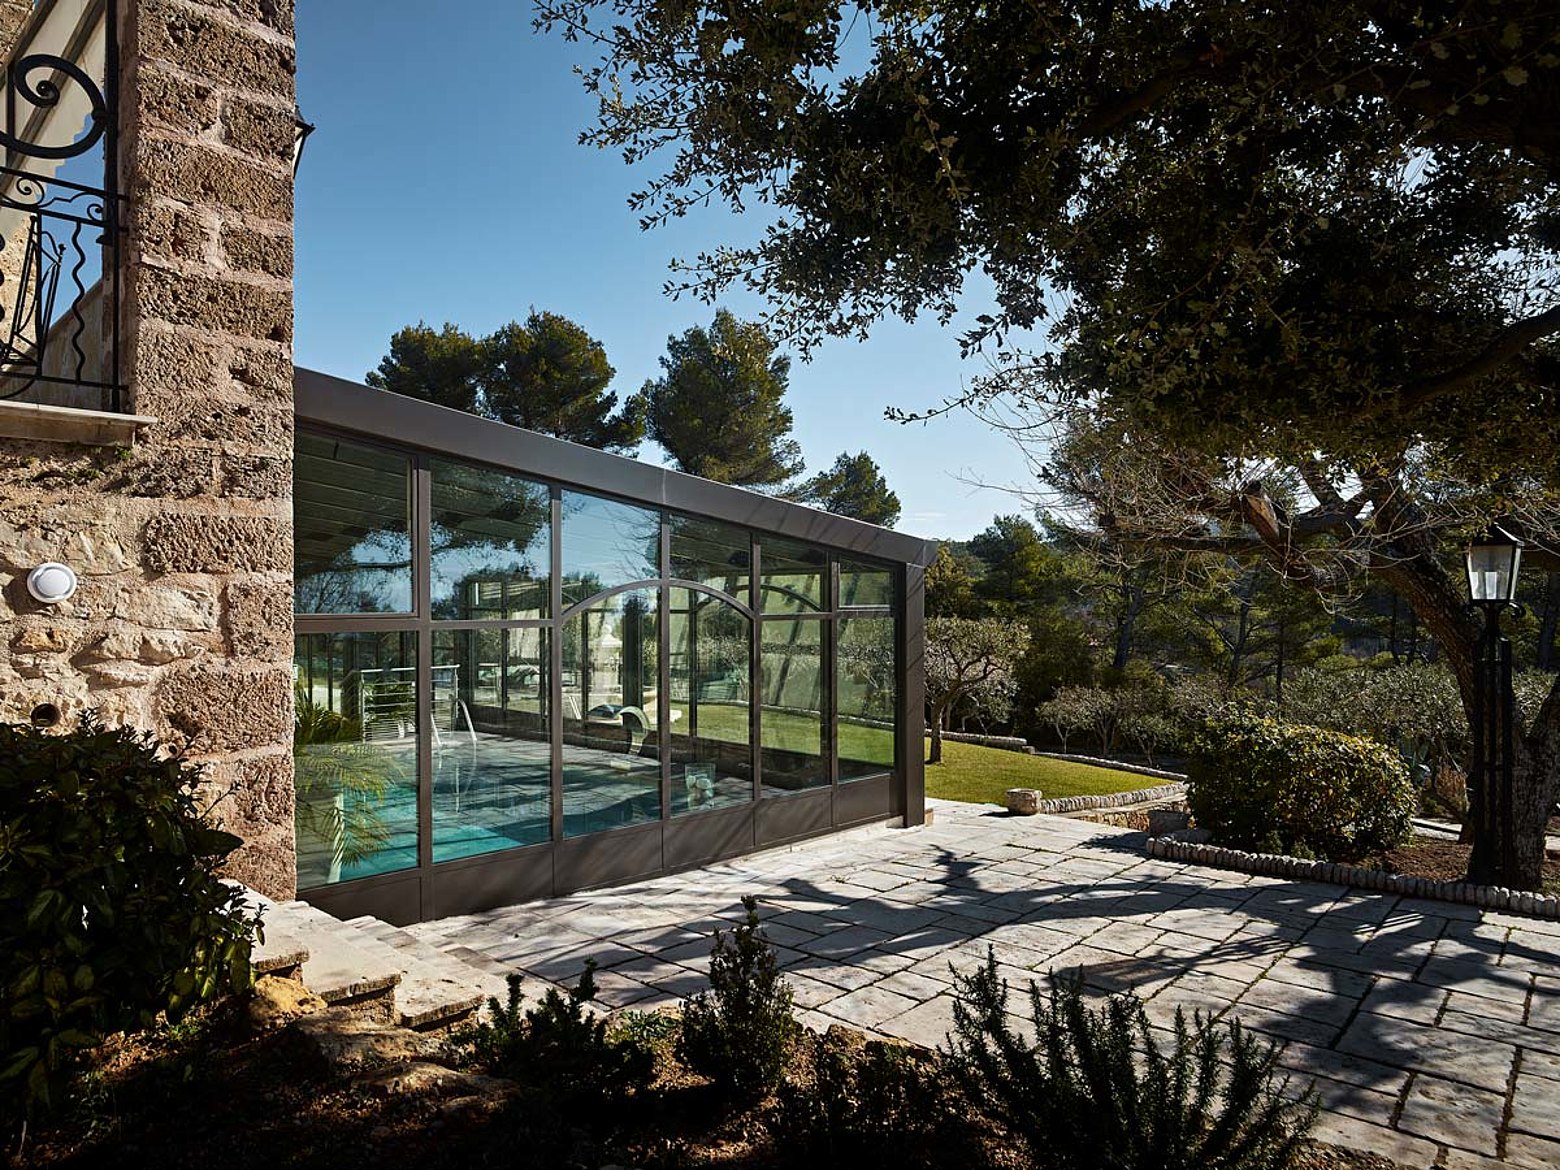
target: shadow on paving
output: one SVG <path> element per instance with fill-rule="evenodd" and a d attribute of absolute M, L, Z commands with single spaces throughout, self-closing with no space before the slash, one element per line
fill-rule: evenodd
<path fill-rule="evenodd" d="M 951 1021 L 954 976 L 983 964 L 990 946 L 1022 1009 L 1028 980 L 1077 974 L 1093 993 L 1135 991 L 1155 1028 L 1171 1027 L 1177 1007 L 1210 1019 L 1230 1019 L 1286 1043 L 1283 1064 L 1318 1081 L 1325 1106 L 1361 1120 L 1495 1157 L 1515 1107 L 1516 1051 L 1537 1053 L 1555 1080 L 1530 1081 L 1540 1096 L 1560 1102 L 1560 939 L 1552 926 L 1452 905 L 1290 879 L 1235 874 L 1147 857 L 1142 833 L 967 813 L 910 835 L 839 846 L 749 857 L 699 872 L 566 899 L 535 914 L 531 928 L 593 935 L 537 956 L 522 925 L 512 962 L 543 978 L 567 981 L 589 955 L 598 959 L 605 1000 L 617 1006 L 653 1007 L 705 987 L 710 931 L 741 916 L 740 895 L 752 893 L 808 1024 L 837 1022 L 930 1045 L 941 1042 Z M 1447 1108 L 1472 1112 L 1467 1136 L 1441 1133 Z M 527 907 L 493 918 L 520 923 Z M 1449 1106 L 1435 1096 L 1455 1089 L 1459 1099 Z"/>

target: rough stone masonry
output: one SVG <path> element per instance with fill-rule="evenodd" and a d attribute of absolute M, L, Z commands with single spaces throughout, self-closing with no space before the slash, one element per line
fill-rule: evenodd
<path fill-rule="evenodd" d="M 59 711 L 65 726 L 93 707 L 108 721 L 149 729 L 208 765 L 208 792 L 221 823 L 246 841 L 229 865 L 232 873 L 274 899 L 292 897 L 294 880 L 291 720 L 292 587 L 291 566 L 293 141 L 295 116 L 293 0 L 120 0 L 120 167 L 129 213 L 121 251 L 123 364 L 130 412 L 157 419 L 127 448 L 0 439 L 0 719 L 25 720 Z M 72 565 L 82 582 L 73 600 L 48 608 L 28 597 L 25 574 L 49 559 Z M 0 0 L 0 49 L 7 53 L 29 16 L 30 5 Z"/>

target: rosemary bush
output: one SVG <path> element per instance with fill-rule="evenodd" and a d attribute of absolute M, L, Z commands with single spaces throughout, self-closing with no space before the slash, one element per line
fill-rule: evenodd
<path fill-rule="evenodd" d="M 1057 982 L 1047 1000 L 1033 981 L 1028 990 L 1039 1042 L 1033 1045 L 1008 1022 L 1008 985 L 998 977 L 994 951 L 989 951 L 985 967 L 959 979 L 949 1060 L 955 1079 L 971 1101 L 1028 1143 L 1039 1163 L 1055 1170 L 1284 1170 L 1293 1165 L 1318 1108 L 1312 1090 L 1295 1101 L 1287 1094 L 1288 1078 L 1276 1075 L 1277 1050 L 1232 1022 L 1228 1027 L 1200 1026 L 1194 1034 L 1179 1009 L 1168 1053 L 1153 1034 L 1141 1004 L 1132 994 L 1112 995 L 1099 1010 L 1085 1005 L 1078 982 Z"/>

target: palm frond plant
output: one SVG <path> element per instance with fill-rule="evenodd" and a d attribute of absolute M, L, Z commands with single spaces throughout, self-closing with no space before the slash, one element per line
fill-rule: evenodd
<path fill-rule="evenodd" d="M 360 723 L 315 701 L 303 686 L 295 689 L 295 822 L 299 837 L 320 843 L 330 852 L 328 881 L 339 880 L 343 869 L 363 862 L 388 847 L 392 835 L 382 812 L 388 793 L 407 779 L 406 765 L 393 754 L 364 741 Z"/>

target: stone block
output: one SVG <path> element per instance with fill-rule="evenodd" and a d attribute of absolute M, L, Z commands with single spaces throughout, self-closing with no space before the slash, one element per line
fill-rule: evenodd
<path fill-rule="evenodd" d="M 200 632 L 215 630 L 217 625 L 217 597 L 208 590 L 171 586 L 147 585 L 128 589 L 119 596 L 114 606 L 113 615 L 116 619 L 145 629 Z"/>
<path fill-rule="evenodd" d="M 147 122 L 195 136 L 208 132 L 218 124 L 219 112 L 214 86 L 201 80 L 148 65 L 139 72 L 140 110 Z"/>
<path fill-rule="evenodd" d="M 127 496 L 152 498 L 183 499 L 211 493 L 214 482 L 214 458 L 209 450 L 171 447 L 166 445 L 137 448 L 129 460 L 115 472 L 106 486 Z"/>
<path fill-rule="evenodd" d="M 222 120 L 222 139 L 229 146 L 275 165 L 291 166 L 297 131 L 294 110 L 291 104 L 263 103 L 236 96 L 224 102 Z"/>
<path fill-rule="evenodd" d="M 290 752 L 276 752 L 221 761 L 211 766 L 204 790 L 210 790 L 214 811 L 230 831 L 247 833 L 254 826 L 292 827 L 295 803 L 293 761 Z"/>
<path fill-rule="evenodd" d="M 205 653 L 206 647 L 199 641 L 179 632 L 157 630 L 141 631 L 132 629 L 118 628 L 111 631 L 86 649 L 78 660 L 81 665 L 114 662 L 128 662 L 151 666 L 165 665 L 177 661 L 196 658 Z"/>
<path fill-rule="evenodd" d="M 70 649 L 74 640 L 70 631 L 61 625 L 53 624 L 28 624 L 16 631 L 11 638 L 10 647 L 13 652 L 25 654 L 61 654 Z"/>
<path fill-rule="evenodd" d="M 1007 809 L 1011 814 L 1028 816 L 1038 814 L 1042 794 L 1040 790 L 1029 788 L 1013 788 L 1006 790 L 1005 799 Z"/>
<path fill-rule="evenodd" d="M 240 658 L 258 658 L 279 661 L 290 661 L 293 636 L 293 590 L 290 582 L 258 579 L 231 582 L 227 587 L 224 624 L 231 655 Z"/>
<path fill-rule="evenodd" d="M 277 456 L 225 456 L 221 462 L 221 491 L 224 496 L 257 499 L 271 499 L 290 498 L 292 493 L 292 458 Z"/>
<path fill-rule="evenodd" d="M 293 270 L 293 243 L 290 236 L 260 232 L 241 227 L 228 227 L 223 230 L 221 240 L 228 265 L 235 270 L 258 272 L 282 278 L 291 278 Z"/>
<path fill-rule="evenodd" d="M 323 999 L 311 992 L 301 982 L 267 975 L 257 980 L 246 1008 L 246 1019 L 252 1031 L 263 1032 L 274 1030 L 304 1016 L 326 1010 L 327 1004 Z"/>
<path fill-rule="evenodd" d="M 151 682 L 156 672 L 152 666 L 134 661 L 115 660 L 84 663 L 81 668 L 96 689 L 141 688 Z"/>
<path fill-rule="evenodd" d="M 294 322 L 291 289 L 268 288 L 244 282 L 203 277 L 142 265 L 135 290 L 142 315 L 195 328 L 282 342 L 290 341 Z M 189 382 L 184 383 L 187 394 L 191 388 Z"/>
<path fill-rule="evenodd" d="M 1151 836 L 1160 836 L 1167 833 L 1188 828 L 1190 821 L 1189 813 L 1173 810 L 1156 809 L 1148 811 L 1149 832 Z"/>
<path fill-rule="evenodd" d="M 293 190 L 290 172 L 268 168 L 261 163 L 199 145 L 159 141 L 149 150 L 133 195 L 142 199 L 163 196 L 188 204 L 220 207 L 276 221 L 290 221 L 293 213 Z"/>
<path fill-rule="evenodd" d="M 267 449 L 274 455 L 291 455 L 294 417 L 291 409 L 281 404 L 238 401 L 205 393 L 187 393 L 175 399 L 148 396 L 148 404 L 160 419 L 156 432 L 165 442 L 185 444 L 206 443 L 228 447 L 235 445 Z"/>
<path fill-rule="evenodd" d="M 198 392 L 204 394 L 217 385 L 217 360 L 220 350 L 208 341 L 173 332 L 166 328 L 149 327 L 144 321 L 135 334 L 135 344 L 130 363 L 132 374 L 130 381 L 134 398 L 133 406 L 137 413 L 155 413 L 149 408 Z"/>
<path fill-rule="evenodd" d="M 239 19 L 259 24 L 287 36 L 292 36 L 294 29 L 294 0 L 190 0 L 191 3 L 223 13 L 227 13 Z"/>
<path fill-rule="evenodd" d="M 184 72 L 210 80 L 219 85 L 284 96 L 293 94 L 296 52 L 291 40 L 272 40 L 191 7 L 162 0 L 146 0 L 139 25 L 143 40 L 142 51 L 147 58 L 165 60 Z M 264 7 L 258 3 L 243 6 L 256 15 Z M 231 11 L 233 6 L 221 5 L 217 8 Z"/>
<path fill-rule="evenodd" d="M 131 230 L 137 234 L 145 253 L 156 256 L 194 261 L 207 260 L 212 240 L 212 232 L 206 221 L 187 207 L 164 201 L 139 205 L 134 211 Z"/>
<path fill-rule="evenodd" d="M 291 671 L 287 668 L 251 669 L 200 665 L 165 676 L 158 685 L 155 704 L 161 727 L 189 740 L 191 750 L 201 754 L 289 743 L 292 729 Z"/>
<path fill-rule="evenodd" d="M 238 881 L 274 900 L 283 901 L 292 899 L 296 892 L 296 856 L 293 828 L 290 823 L 284 826 L 253 826 L 245 829 L 241 846 L 225 859 L 221 867 L 222 875 Z"/>
<path fill-rule="evenodd" d="M 230 390 L 254 399 L 274 400 L 292 405 L 294 368 L 291 351 L 283 344 L 271 346 L 245 346 L 235 349 L 228 359 L 228 374 L 231 381 Z"/>
<path fill-rule="evenodd" d="M 173 514 L 154 517 L 144 528 L 145 562 L 154 572 L 284 572 L 292 570 L 291 524 L 279 519 L 263 517 L 192 515 Z"/>

